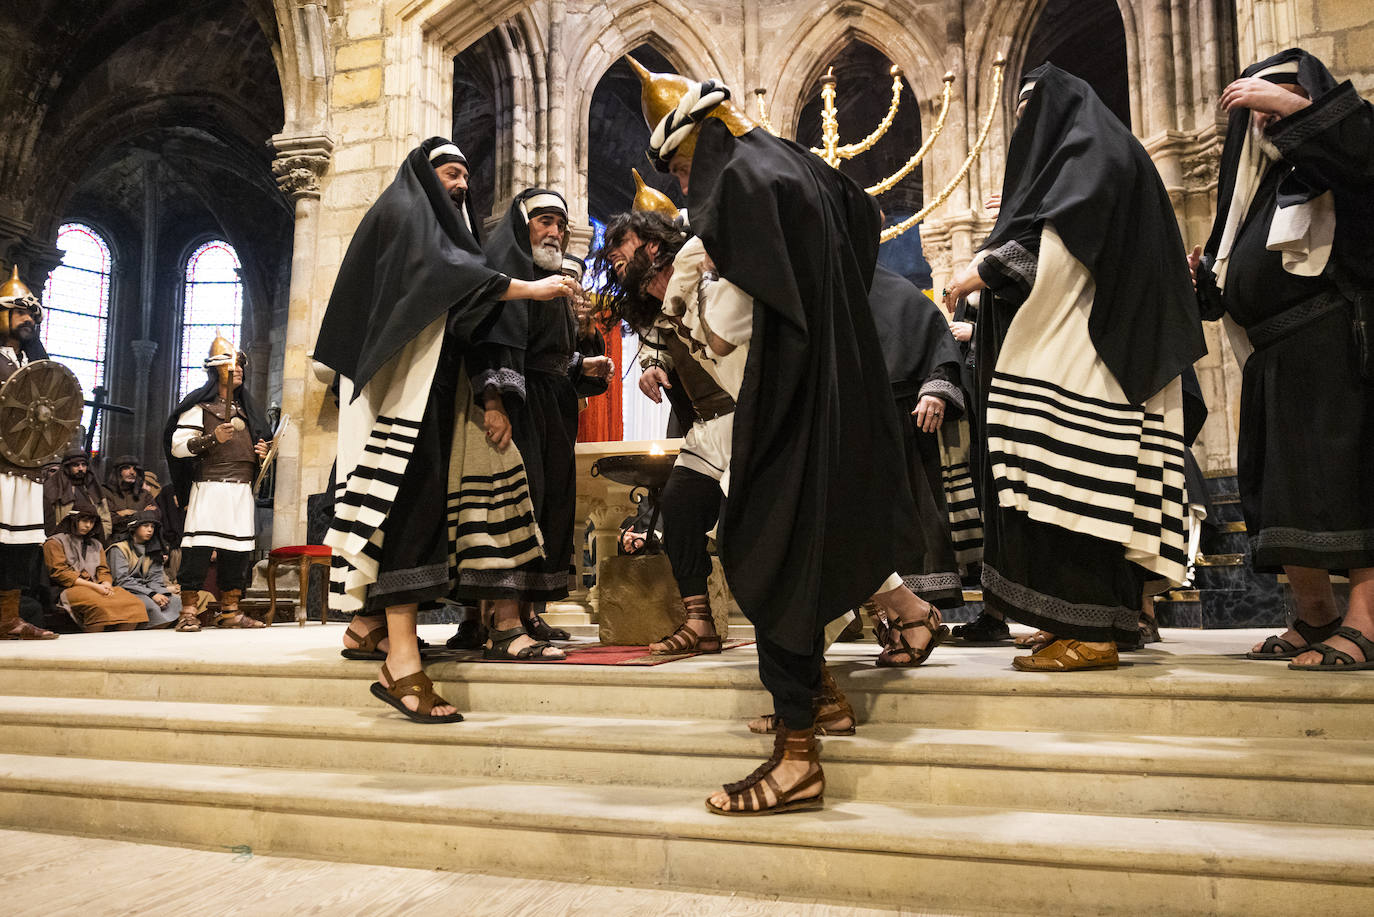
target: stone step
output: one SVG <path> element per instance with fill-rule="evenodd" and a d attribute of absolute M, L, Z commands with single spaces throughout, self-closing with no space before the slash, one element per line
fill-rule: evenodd
<path fill-rule="evenodd" d="M 424 730 L 380 708 L 366 710 L 62 698 L 0 697 L 0 722 L 8 753 L 120 760 L 409 774 L 599 785 L 617 781 L 685 789 L 708 787 L 737 779 L 769 753 L 772 739 L 750 734 L 742 722 L 470 714 L 461 726 Z M 826 738 L 823 753 L 832 797 L 867 801 L 1035 809 L 1052 798 L 1058 811 L 1158 816 L 1189 815 L 1279 819 L 1298 809 L 1309 822 L 1374 826 L 1374 741 L 1196 738 L 938 729 L 864 723 L 858 736 Z M 1256 811 L 1255 799 L 1284 798 L 1284 811 Z"/>
<path fill-rule="evenodd" d="M 1186 736 L 1367 739 L 1374 706 L 1374 679 L 1291 672 L 1281 664 L 1249 661 L 1238 656 L 1264 632 L 1165 632 L 1165 642 L 1125 656 L 1121 670 L 1042 675 L 1012 672 L 1009 662 L 1019 652 L 1011 647 L 942 647 L 918 669 L 876 669 L 872 643 L 838 644 L 828 656 L 832 670 L 864 721 L 942 729 L 1030 730 Z M 211 631 L 198 634 L 147 633 L 72 635 L 53 642 L 0 644 L 0 694 L 370 709 L 377 703 L 366 688 L 376 677 L 376 664 L 344 662 L 333 643 L 342 628 L 286 625 L 263 631 Z M 540 665 L 435 662 L 427 667 L 443 694 L 465 711 L 510 715 L 616 716 L 629 718 L 738 720 L 769 710 L 769 700 L 759 684 L 752 647 L 653 667 Z M 443 641 L 447 627 L 423 627 L 426 639 Z M 1190 655 L 1177 655 L 1169 648 L 1185 638 Z"/>
<path fill-rule="evenodd" d="M 789 897 L 883 903 L 919 897 L 922 911 L 1136 914 L 1147 900 L 1152 915 L 1219 914 L 1370 913 L 1374 908 L 1374 831 L 1364 828 L 1208 819 L 1148 818 L 830 800 L 822 811 L 765 819 L 725 819 L 704 811 L 701 791 L 641 786 L 498 782 L 439 775 L 352 773 L 0 754 L 0 823 L 34 829 L 214 848 L 250 844 L 254 853 L 565 878 L 570 868 L 589 880 L 726 890 L 786 891 Z"/>

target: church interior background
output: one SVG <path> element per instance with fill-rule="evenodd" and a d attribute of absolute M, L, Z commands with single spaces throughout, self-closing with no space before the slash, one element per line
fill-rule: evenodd
<path fill-rule="evenodd" d="M 310 353 L 342 256 L 359 221 L 419 139 L 451 135 L 470 160 L 475 211 L 493 226 L 514 194 L 532 185 L 561 189 L 572 208 L 572 251 L 584 255 L 607 218 L 630 207 L 632 168 L 681 204 L 675 181 L 646 167 L 638 82 L 623 57 L 631 52 L 650 69 L 721 78 L 781 133 L 809 146 L 821 143 L 821 77 L 833 71 L 842 142 L 855 142 L 882 120 L 892 97 L 893 66 L 901 71 L 897 116 L 873 149 L 841 166 L 865 185 L 893 174 L 930 133 L 949 89 L 946 121 L 924 162 L 880 196 L 890 226 L 940 201 L 916 228 L 883 245 L 881 260 L 930 291 L 968 260 L 994 222 L 984 200 L 999 189 L 1019 75 L 1048 60 L 1084 78 L 1143 143 L 1163 176 L 1188 246 L 1203 241 L 1212 223 L 1224 119 L 1217 98 L 1244 64 L 1296 45 L 1314 53 L 1366 98 L 1374 97 L 1374 5 L 1365 0 L 108 0 L 11 2 L 0 24 L 0 253 L 44 300 L 47 349 L 75 370 L 85 389 L 133 411 L 95 417 L 98 450 L 161 457 L 162 425 L 219 329 L 249 354 L 248 382 L 262 402 L 295 420 L 278 456 L 270 531 L 273 546 L 306 543 L 307 498 L 326 489 L 335 450 L 337 411 L 326 387 L 312 372 Z M 1208 354 L 1196 366 L 1211 413 L 1194 453 L 1208 476 L 1234 475 L 1240 376 L 1224 332 L 1207 322 Z M 610 428 L 626 440 L 660 438 L 665 417 L 635 391 L 634 341 L 625 339 L 618 364 L 624 393 Z M 1368 695 L 1348 713 L 1346 739 L 1368 738 Z M 966 178 L 953 182 L 987 121 L 986 139 Z M 1356 804 L 1374 821 L 1367 781 Z M 999 59 L 1007 79 L 992 80 Z M 1245 912 L 1241 897 L 1224 909 Z"/>

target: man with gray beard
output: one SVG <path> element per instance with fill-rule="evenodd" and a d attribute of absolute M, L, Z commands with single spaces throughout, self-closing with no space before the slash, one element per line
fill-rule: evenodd
<path fill-rule="evenodd" d="M 1250 658 L 1291 660 L 1291 668 L 1338 670 L 1374 668 L 1374 440 L 1374 340 L 1374 270 L 1368 254 L 1374 247 L 1374 106 L 1360 98 L 1348 81 L 1339 85 L 1319 60 L 1300 49 L 1289 49 L 1250 67 L 1220 96 L 1231 120 L 1219 176 L 1217 217 L 1205 250 L 1195 249 L 1191 258 L 1204 319 L 1224 318 L 1243 371 L 1238 456 L 1239 488 L 1255 569 L 1287 574 L 1297 601 L 1297 618 L 1291 629 L 1252 648 Z M 1350 604 L 1342 626 L 1330 581 L 1330 573 L 1349 573 Z"/>

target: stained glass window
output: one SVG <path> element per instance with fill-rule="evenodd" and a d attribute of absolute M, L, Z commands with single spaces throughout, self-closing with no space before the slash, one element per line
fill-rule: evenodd
<path fill-rule="evenodd" d="M 109 246 L 97 231 L 83 224 L 67 223 L 58 228 L 57 248 L 63 252 L 62 261 L 49 275 L 43 297 L 44 317 L 41 327 L 41 337 L 50 357 L 69 367 L 80 381 L 85 397 L 92 401 L 95 387 L 105 383 L 112 259 Z M 89 429 L 94 411 L 87 407 L 82 422 Z M 98 451 L 103 434 L 103 417 L 94 446 Z"/>
<path fill-rule="evenodd" d="M 225 241 L 213 240 L 198 247 L 188 258 L 185 272 L 178 402 L 188 393 L 204 384 L 206 377 L 203 365 L 217 332 L 239 347 L 242 318 L 243 290 L 239 272 L 241 264 L 233 248 Z"/>

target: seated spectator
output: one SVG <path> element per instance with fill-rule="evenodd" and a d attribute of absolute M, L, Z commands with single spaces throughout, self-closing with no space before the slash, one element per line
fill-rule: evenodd
<path fill-rule="evenodd" d="M 61 465 L 44 481 L 43 494 L 46 515 L 45 520 L 46 535 L 52 536 L 78 502 L 87 502 L 94 507 L 106 532 L 110 530 L 109 511 L 103 490 L 91 466 L 91 456 L 86 450 L 78 446 L 72 446 L 65 452 Z"/>
<path fill-rule="evenodd" d="M 199 625 L 194 610 L 183 610 L 178 588 L 168 580 L 163 563 L 165 548 L 160 537 L 160 526 L 156 510 L 143 510 L 130 515 L 123 536 L 106 550 L 106 559 L 114 584 L 136 596 L 144 605 L 148 618 L 146 628 L 153 629 L 168 626 L 175 622 L 178 630 L 199 630 Z"/>
<path fill-rule="evenodd" d="M 110 536 L 116 540 L 123 538 L 127 526 L 134 515 L 146 510 L 156 510 L 155 501 L 158 493 L 149 487 L 142 463 L 134 455 L 124 455 L 115 459 L 104 487 L 105 495 L 110 514 L 111 527 Z"/>
<path fill-rule="evenodd" d="M 139 599 L 124 589 L 114 586 L 110 571 L 106 564 L 101 540 L 103 536 L 100 517 L 95 507 L 86 500 L 77 503 L 59 524 L 56 533 L 44 543 L 43 554 L 52 583 L 61 589 L 59 600 L 86 633 L 100 632 L 106 629 L 131 630 L 149 618 Z"/>

